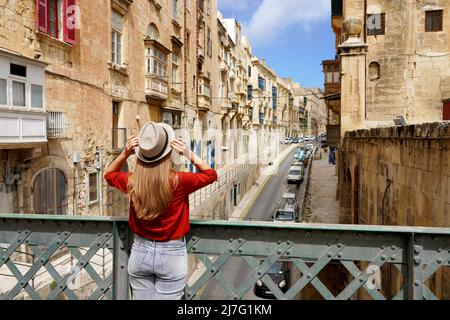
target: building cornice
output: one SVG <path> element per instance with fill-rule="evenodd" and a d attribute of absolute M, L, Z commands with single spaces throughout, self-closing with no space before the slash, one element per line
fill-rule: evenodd
<path fill-rule="evenodd" d="M 0 47 L 0 56 L 7 57 L 5 58 L 10 58 L 12 57 L 16 59 L 22 60 L 28 63 L 38 65 L 44 68 L 48 66 L 49 64 L 45 62 L 41 61 L 25 56 L 21 54 L 2 47 Z"/>

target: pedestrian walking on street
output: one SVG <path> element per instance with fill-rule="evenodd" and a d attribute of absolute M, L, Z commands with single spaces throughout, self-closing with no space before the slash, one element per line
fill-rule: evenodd
<path fill-rule="evenodd" d="M 106 169 L 105 178 L 109 185 L 118 189 L 130 197 L 129 225 L 134 234 L 134 240 L 128 265 L 128 271 L 133 300 L 180 300 L 183 296 L 185 286 L 187 281 L 188 261 L 185 236 L 189 231 L 189 194 L 212 183 L 217 180 L 217 172 L 190 150 L 186 142 L 181 139 L 175 139 L 175 133 L 170 125 L 150 122 L 143 127 L 138 136 L 131 137 L 127 142 L 125 150 Z M 176 172 L 173 163 L 172 152 L 177 152 L 185 157 L 195 165 L 199 173 Z M 129 157 L 134 153 L 137 157 L 134 173 L 119 172 Z"/>
<path fill-rule="evenodd" d="M 330 147 L 329 158 L 329 162 L 330 166 L 331 164 L 335 165 L 335 149 L 334 147 Z"/>

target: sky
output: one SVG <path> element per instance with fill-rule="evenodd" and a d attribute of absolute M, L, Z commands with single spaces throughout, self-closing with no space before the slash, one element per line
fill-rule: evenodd
<path fill-rule="evenodd" d="M 321 64 L 322 60 L 334 60 L 334 36 L 331 26 L 331 0 L 217 0 L 219 9 L 225 18 L 236 18 L 242 26 L 244 35 L 249 39 L 253 49 L 253 54 L 259 58 L 266 60 L 270 67 L 276 71 L 279 77 L 291 77 L 305 87 L 318 87 L 323 88 L 324 78 Z"/>

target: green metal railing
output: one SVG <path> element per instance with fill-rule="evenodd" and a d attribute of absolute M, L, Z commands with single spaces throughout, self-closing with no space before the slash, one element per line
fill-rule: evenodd
<path fill-rule="evenodd" d="M 208 298 L 205 289 L 213 282 L 219 285 L 230 298 L 241 299 L 248 297 L 258 280 L 262 281 L 277 299 L 307 299 L 312 289 L 323 299 L 449 299 L 450 228 L 434 228 L 303 224 L 284 224 L 217 221 L 193 221 L 188 239 L 188 250 L 193 264 L 198 263 L 196 271 L 192 273 L 185 294 L 186 299 Z M 7 299 L 126 299 L 130 298 L 128 285 L 127 264 L 132 237 L 126 220 L 114 218 L 26 215 L 0 215 L 0 298 Z M 291 276 L 289 285 L 283 291 L 267 272 L 278 261 L 284 261 L 290 265 Z M 236 283 L 226 266 L 232 259 L 240 261 L 248 271 L 247 275 Z M 112 260 L 104 259 L 109 266 L 102 266 L 98 256 L 112 254 Z M 72 262 L 63 266 L 56 262 L 60 260 Z M 374 285 L 378 276 L 380 285 Z"/>

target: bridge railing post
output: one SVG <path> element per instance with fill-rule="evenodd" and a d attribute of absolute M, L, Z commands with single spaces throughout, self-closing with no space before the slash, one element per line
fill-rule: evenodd
<path fill-rule="evenodd" d="M 423 242 L 421 236 L 411 233 L 408 240 L 407 255 L 408 253 L 408 300 L 423 300 L 423 266 L 424 268 L 423 259 Z"/>
<path fill-rule="evenodd" d="M 130 230 L 126 222 L 113 222 L 113 296 L 113 300 L 128 300 L 130 297 L 129 283 L 127 270 L 128 262 L 132 239 Z"/>

